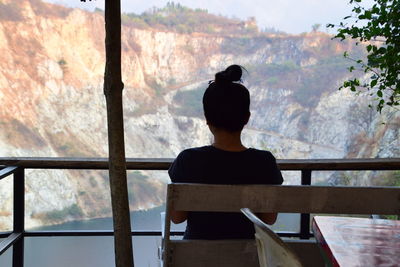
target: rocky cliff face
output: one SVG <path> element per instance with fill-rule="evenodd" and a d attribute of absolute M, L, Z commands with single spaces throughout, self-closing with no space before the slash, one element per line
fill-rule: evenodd
<path fill-rule="evenodd" d="M 391 114 L 378 115 L 367 107 L 367 97 L 354 95 L 337 89 L 341 81 L 348 76 L 341 54 L 345 49 L 360 53 L 353 44 L 331 41 L 328 35 L 321 33 L 306 34 L 301 36 L 256 34 L 248 35 L 233 35 L 198 33 L 183 34 L 177 32 L 124 24 L 122 38 L 126 151 L 127 157 L 174 157 L 184 148 L 209 144 L 211 138 L 201 114 L 201 95 L 214 73 L 233 63 L 241 64 L 250 71 L 245 81 L 252 94 L 252 118 L 244 134 L 245 145 L 271 150 L 280 158 L 399 157 L 399 116 Z M 38 0 L 0 0 L 0 156 L 107 157 L 106 110 L 102 87 L 104 68 L 104 19 L 101 13 L 92 13 L 43 3 Z M 29 226 L 43 223 L 54 223 L 76 218 L 106 216 L 111 214 L 107 173 L 99 171 L 53 171 L 32 170 L 26 173 L 26 198 Z M 165 172 L 129 172 L 129 189 L 133 196 L 131 200 L 131 209 L 148 208 L 160 205 L 164 198 Z M 10 226 L 11 197 L 9 181 L 0 181 L 0 228 Z M 287 183 L 295 183 L 296 177 L 287 174 Z"/>

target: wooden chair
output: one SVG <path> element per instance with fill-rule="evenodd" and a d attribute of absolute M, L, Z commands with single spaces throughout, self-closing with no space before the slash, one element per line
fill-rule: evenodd
<path fill-rule="evenodd" d="M 210 267 L 237 266 L 246 267 L 259 266 L 256 245 L 255 241 L 243 240 L 170 240 L 170 210 L 188 211 L 240 212 L 240 208 L 249 208 L 254 212 L 266 212 L 336 214 L 400 214 L 400 188 L 380 187 L 337 187 L 303 186 L 253 185 L 219 185 L 197 184 L 168 184 L 164 234 L 162 245 L 162 251 L 164 266 L 171 267 L 192 267 L 205 266 Z M 323 266 L 323 260 L 319 253 L 319 249 L 314 241 L 307 241 L 296 240 L 292 241 L 285 241 L 296 253 L 304 266 Z"/>
<path fill-rule="evenodd" d="M 276 234 L 268 226 L 253 213 L 247 208 L 243 208 L 245 209 L 241 209 L 242 213 L 254 224 L 255 230 L 255 238 L 257 246 L 258 255 L 260 267 L 284 267 L 288 266 L 293 267 L 301 267 L 303 266 L 300 260 L 293 250 Z"/>

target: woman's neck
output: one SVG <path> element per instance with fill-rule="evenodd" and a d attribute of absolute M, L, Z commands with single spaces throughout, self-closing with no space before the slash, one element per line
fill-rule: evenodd
<path fill-rule="evenodd" d="M 231 132 L 219 129 L 215 131 L 213 131 L 214 138 L 214 142 L 212 145 L 217 148 L 222 150 L 236 152 L 243 151 L 247 149 L 242 143 L 241 140 L 241 131 L 235 132 Z"/>

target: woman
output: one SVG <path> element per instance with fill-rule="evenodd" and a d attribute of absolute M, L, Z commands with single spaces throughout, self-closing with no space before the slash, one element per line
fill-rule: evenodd
<path fill-rule="evenodd" d="M 250 116 L 250 97 L 248 89 L 241 84 L 236 82 L 241 81 L 242 69 L 239 65 L 231 65 L 225 71 L 219 72 L 215 75 L 215 80 L 210 83 L 203 96 L 203 104 L 204 114 L 209 128 L 214 137 L 213 145 L 184 150 L 177 157 L 168 172 L 173 183 L 234 184 L 282 184 L 283 180 L 273 155 L 269 152 L 245 147 L 241 141 L 241 133 L 244 126 L 248 123 Z M 254 227 L 241 213 L 171 211 L 171 218 L 174 223 L 180 223 L 187 220 L 187 227 L 185 232 L 184 239 L 203 239 L 254 238 Z M 260 217 L 265 223 L 272 224 L 276 221 L 277 213 L 261 213 Z"/>

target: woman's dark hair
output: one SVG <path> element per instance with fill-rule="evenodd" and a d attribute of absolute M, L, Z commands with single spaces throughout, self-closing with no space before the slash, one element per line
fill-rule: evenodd
<path fill-rule="evenodd" d="M 233 132 L 242 130 L 248 119 L 250 114 L 249 108 L 250 106 L 250 95 L 248 89 L 241 84 L 236 82 L 241 81 L 242 71 L 242 67 L 238 65 L 231 65 L 224 71 L 216 73 L 215 80 L 211 82 L 209 86 L 206 90 L 203 97 L 203 106 L 205 118 L 210 125 Z"/>

